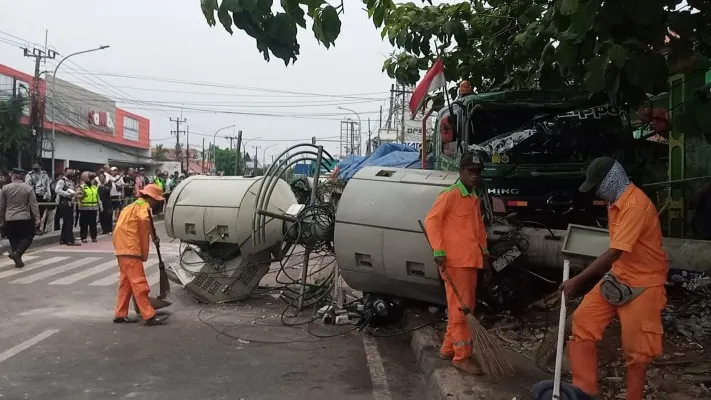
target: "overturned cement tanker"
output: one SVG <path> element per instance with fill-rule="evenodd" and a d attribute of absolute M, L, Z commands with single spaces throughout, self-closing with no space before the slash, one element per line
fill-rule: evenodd
<path fill-rule="evenodd" d="M 343 279 L 351 288 L 368 293 L 384 294 L 444 305 L 443 294 L 430 248 L 417 222 L 423 219 L 441 190 L 457 180 L 459 174 L 454 172 L 375 167 L 366 167 L 359 171 L 348 183 L 342 194 L 336 216 L 334 239 L 336 257 Z M 489 248 L 499 250 L 491 254 L 497 258 L 491 263 L 498 272 L 518 258 L 529 268 L 562 268 L 564 259 L 572 260 L 574 267 L 582 268 L 607 248 L 608 235 L 605 229 L 571 225 L 567 231 L 508 224 L 505 218 L 493 218 L 487 208 L 483 211 L 488 217 Z M 711 242 L 685 239 L 665 238 L 664 243 L 672 268 L 699 271 L 711 270 Z M 511 240 L 514 236 L 520 239 Z"/>

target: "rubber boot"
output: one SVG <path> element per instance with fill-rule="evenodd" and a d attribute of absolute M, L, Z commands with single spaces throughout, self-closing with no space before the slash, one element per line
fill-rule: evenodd
<path fill-rule="evenodd" d="M 596 396 L 598 391 L 597 387 L 598 373 L 597 355 L 596 342 L 592 341 L 570 341 L 568 344 L 568 353 L 570 366 L 573 378 L 573 385 L 577 387 L 592 397 Z"/>
<path fill-rule="evenodd" d="M 644 389 L 646 381 L 646 375 L 647 365 L 636 365 L 634 366 L 628 366 L 626 378 L 627 386 L 627 391 L 626 400 L 642 400 L 644 395 Z"/>

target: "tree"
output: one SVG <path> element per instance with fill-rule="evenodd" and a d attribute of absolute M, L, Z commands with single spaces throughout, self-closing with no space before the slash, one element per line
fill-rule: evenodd
<path fill-rule="evenodd" d="M 469 79 L 479 91 L 515 88 L 556 88 L 579 85 L 592 94 L 605 93 L 613 100 L 637 105 L 649 94 L 665 91 L 668 75 L 705 66 L 711 51 L 711 2 L 703 0 L 547 0 L 465 0 L 449 4 L 419 6 L 413 3 L 395 3 L 391 0 L 362 0 L 375 26 L 398 49 L 383 65 L 389 75 L 404 84 L 413 84 L 439 55 L 443 58 L 447 80 Z M 202 0 L 202 9 L 208 22 L 213 26 L 218 19 L 231 34 L 233 25 L 256 39 L 257 46 L 268 62 L 270 53 L 287 63 L 297 60 L 299 44 L 296 38 L 297 27 L 306 28 L 306 16 L 311 20 L 314 37 L 327 47 L 334 45 L 340 31 L 339 13 L 344 11 L 343 3 L 335 7 L 322 0 L 281 0 L 282 11 L 272 12 L 272 0 Z"/>
<path fill-rule="evenodd" d="M 242 175 L 244 172 L 244 164 L 242 160 L 242 154 L 240 153 L 238 159 L 237 156 L 236 151 L 227 149 L 222 149 L 218 147 L 215 154 L 216 157 L 215 162 L 215 167 L 218 174 L 221 170 L 225 176 L 233 176 L 235 171 L 235 162 L 238 162 L 237 175 Z"/>
<path fill-rule="evenodd" d="M 28 148 L 29 144 L 29 138 L 28 129 L 22 125 L 21 120 L 26 102 L 26 98 L 19 95 L 4 101 L 0 101 L 0 152 L 5 157 L 9 157 L 15 154 L 19 150 L 24 150 Z"/>
<path fill-rule="evenodd" d="M 157 161 L 166 161 L 167 159 L 166 154 L 165 154 L 167 150 L 165 149 L 164 148 L 162 144 L 159 144 L 153 149 L 152 154 L 152 158 Z"/>

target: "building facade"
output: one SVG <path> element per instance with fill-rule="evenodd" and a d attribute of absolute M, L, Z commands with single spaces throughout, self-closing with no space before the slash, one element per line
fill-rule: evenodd
<path fill-rule="evenodd" d="M 52 170 L 52 148 L 54 147 L 55 171 L 61 171 L 68 167 L 84 170 L 94 170 L 100 165 L 108 164 L 127 167 L 146 166 L 152 165 L 150 150 L 150 122 L 147 118 L 131 113 L 116 106 L 115 101 L 85 88 L 60 79 L 54 80 L 49 76 L 40 81 L 39 90 L 44 106 L 44 115 L 42 149 L 42 160 L 46 171 Z M 33 76 L 4 65 L 0 65 L 0 99 L 7 98 L 16 92 L 28 96 L 32 89 Z M 22 117 L 22 123 L 27 126 L 30 133 L 29 106 Z M 31 160 L 19 160 L 20 166 L 26 168 L 31 164 Z M 51 129 L 54 128 L 54 141 Z"/>

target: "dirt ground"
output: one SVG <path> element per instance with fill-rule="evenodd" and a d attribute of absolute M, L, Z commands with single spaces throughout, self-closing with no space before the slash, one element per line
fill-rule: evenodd
<path fill-rule="evenodd" d="M 648 371 L 647 400 L 683 400 L 711 398 L 711 301 L 709 297 L 694 295 L 680 288 L 670 287 L 668 291 L 668 304 L 663 316 L 665 332 L 664 343 L 664 355 L 657 359 Z M 555 355 L 554 345 L 559 315 L 555 308 L 544 309 L 541 302 L 519 315 L 505 314 L 494 321 L 489 318 L 491 328 L 505 346 L 521 355 L 541 371 L 546 371 L 552 378 Z M 604 339 L 599 345 L 599 374 L 601 399 L 625 399 L 625 368 L 622 356 L 619 321 L 615 320 L 607 330 Z M 564 379 L 570 380 L 569 369 L 564 361 Z M 568 308 L 571 315 L 575 305 Z"/>

